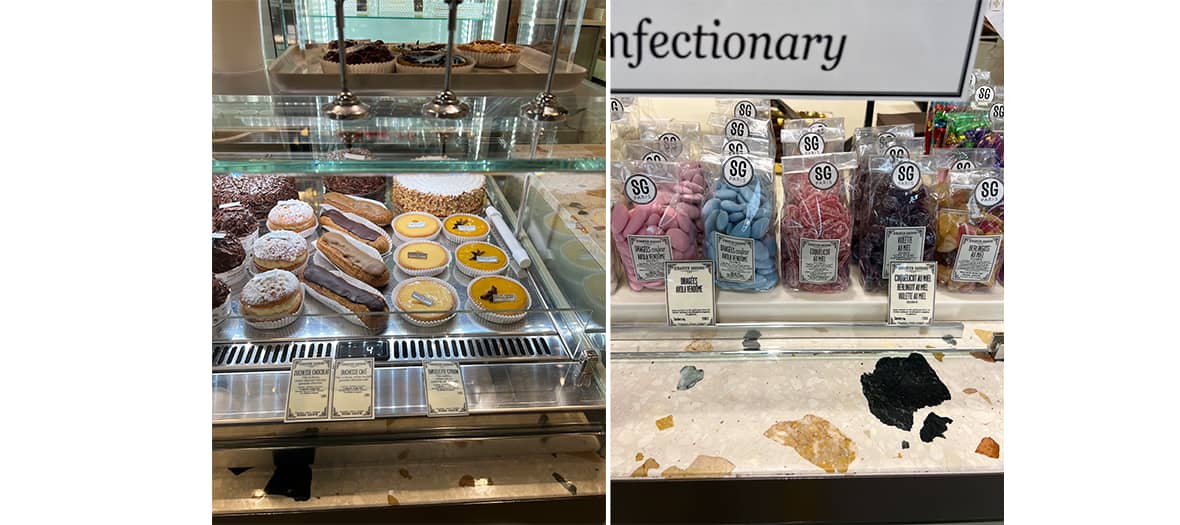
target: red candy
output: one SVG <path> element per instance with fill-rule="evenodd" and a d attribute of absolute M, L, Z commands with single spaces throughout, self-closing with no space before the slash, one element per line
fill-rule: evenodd
<path fill-rule="evenodd" d="M 784 174 L 786 196 L 781 223 L 782 242 L 781 255 L 784 284 L 790 288 L 809 292 L 832 293 L 846 290 L 849 284 L 849 258 L 851 254 L 852 216 L 842 198 L 839 184 L 828 190 L 818 190 L 809 183 L 807 173 Z M 803 238 L 815 240 L 829 240 L 834 239 L 839 241 L 836 266 L 837 272 L 834 282 L 820 284 L 801 282 L 800 254 L 801 242 Z"/>

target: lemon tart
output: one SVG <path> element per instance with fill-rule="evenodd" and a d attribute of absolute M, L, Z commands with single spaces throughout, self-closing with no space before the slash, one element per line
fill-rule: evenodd
<path fill-rule="evenodd" d="M 407 274 L 413 276 L 436 275 L 445 270 L 450 261 L 450 252 L 439 243 L 432 241 L 411 241 L 399 246 L 395 253 L 397 267 Z"/>
<path fill-rule="evenodd" d="M 407 212 L 399 215 L 393 219 L 393 229 L 398 239 L 402 242 L 417 240 L 434 240 L 438 235 L 442 226 L 438 218 L 428 213 L 416 212 Z"/>
<path fill-rule="evenodd" d="M 476 314 L 490 321 L 498 323 L 511 323 L 523 319 L 527 314 L 526 310 L 531 306 L 531 299 L 527 291 L 519 281 L 506 277 L 493 275 L 478 277 L 472 280 L 467 289 L 468 298 Z"/>
<path fill-rule="evenodd" d="M 457 267 L 463 274 L 474 277 L 498 274 L 503 272 L 507 267 L 508 262 L 507 255 L 502 249 L 489 243 L 476 241 L 463 243 L 456 248 L 455 255 Z"/>
<path fill-rule="evenodd" d="M 445 238 L 457 244 L 472 241 L 482 241 L 486 239 L 490 231 L 490 228 L 486 220 L 478 216 L 470 214 L 454 214 L 446 218 L 443 222 Z"/>
<path fill-rule="evenodd" d="M 403 317 L 413 324 L 421 326 L 432 326 L 448 320 L 454 316 L 454 309 L 458 301 L 457 292 L 446 282 L 436 278 L 426 277 L 420 277 L 404 281 L 395 288 L 393 294 L 397 309 L 403 313 Z"/>

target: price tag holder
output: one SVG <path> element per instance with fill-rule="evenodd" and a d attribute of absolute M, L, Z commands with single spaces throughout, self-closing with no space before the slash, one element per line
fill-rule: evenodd
<path fill-rule="evenodd" d="M 887 324 L 891 326 L 925 326 L 930 324 L 934 318 L 935 296 L 937 281 L 937 263 L 932 261 L 924 262 L 903 262 L 894 264 L 889 282 L 888 311 Z"/>
<path fill-rule="evenodd" d="M 285 422 L 324 421 L 329 419 L 329 408 L 331 400 L 332 358 L 305 358 L 293 360 L 291 365 L 284 418 Z"/>
<path fill-rule="evenodd" d="M 455 416 L 467 415 L 468 411 L 464 384 L 460 367 L 457 363 L 446 361 L 433 361 L 424 363 L 423 370 L 423 376 L 428 408 L 427 416 L 432 417 Z"/>
<path fill-rule="evenodd" d="M 331 405 L 331 420 L 363 420 L 374 419 L 374 376 L 375 362 L 373 358 L 354 358 L 352 359 L 338 359 L 333 362 Z"/>
<path fill-rule="evenodd" d="M 668 326 L 712 326 L 716 324 L 716 307 L 713 271 L 713 261 L 675 261 L 667 262 L 665 284 Z"/>

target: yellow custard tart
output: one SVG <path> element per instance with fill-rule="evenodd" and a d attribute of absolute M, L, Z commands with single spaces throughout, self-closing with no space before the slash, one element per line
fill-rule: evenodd
<path fill-rule="evenodd" d="M 486 239 L 490 232 L 490 227 L 486 220 L 478 216 L 470 214 L 455 214 L 447 217 L 443 222 L 444 234 L 445 238 L 454 243 L 462 243 L 470 241 L 481 241 Z"/>
<path fill-rule="evenodd" d="M 531 303 L 528 292 L 520 282 L 511 278 L 493 275 L 478 277 L 472 280 L 467 289 L 468 298 L 472 305 L 475 313 L 490 321 L 500 323 L 510 323 L 518 321 L 524 318 Z"/>
<path fill-rule="evenodd" d="M 438 235 L 442 226 L 438 218 L 428 213 L 416 212 L 409 212 L 401 214 L 394 218 L 392 225 L 396 236 L 402 242 L 417 240 L 434 240 Z"/>
<path fill-rule="evenodd" d="M 435 241 L 413 241 L 400 245 L 395 253 L 397 267 L 407 274 L 413 276 L 436 275 L 443 272 L 450 262 L 450 254 L 445 247 Z"/>
<path fill-rule="evenodd" d="M 421 326 L 428 326 L 441 323 L 453 317 L 458 298 L 455 289 L 440 279 L 428 277 L 420 277 L 404 281 L 398 285 L 393 294 L 397 309 L 403 313 L 403 317 L 412 323 Z"/>
<path fill-rule="evenodd" d="M 508 262 L 508 256 L 502 249 L 489 243 L 476 241 L 463 243 L 455 249 L 455 258 L 457 267 L 463 274 L 473 277 L 498 274 L 503 272 L 507 268 Z"/>

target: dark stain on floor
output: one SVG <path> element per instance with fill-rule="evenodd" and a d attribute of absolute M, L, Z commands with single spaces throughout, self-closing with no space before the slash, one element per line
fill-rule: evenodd
<path fill-rule="evenodd" d="M 315 449 L 309 448 L 302 449 L 278 450 L 274 452 L 274 458 L 275 470 L 264 489 L 267 494 L 290 497 L 296 501 L 306 501 L 310 499 L 311 493 L 312 469 L 310 465 L 314 463 Z"/>
<path fill-rule="evenodd" d="M 928 362 L 921 354 L 913 353 L 904 358 L 883 357 L 877 361 L 874 371 L 861 376 L 862 391 L 869 405 L 870 412 L 884 424 L 908 431 L 913 428 L 913 413 L 920 408 L 936 406 L 943 402 L 951 399 L 949 391 L 939 378 Z"/>
<path fill-rule="evenodd" d="M 235 476 L 237 476 L 251 469 L 253 467 L 231 467 L 227 469 Z"/>
<path fill-rule="evenodd" d="M 927 414 L 920 432 L 920 437 L 923 442 L 930 443 L 937 437 L 943 437 L 945 440 L 945 433 L 948 429 L 948 425 L 953 422 L 953 419 L 939 416 L 933 412 Z"/>
<path fill-rule="evenodd" d="M 681 391 L 690 389 L 703 379 L 704 375 L 703 371 L 691 365 L 681 367 L 679 381 L 677 385 L 677 390 Z"/>

